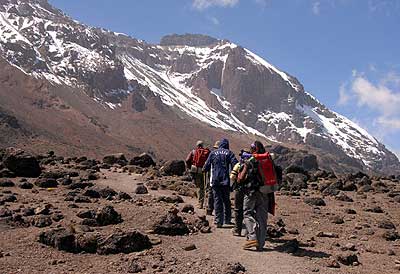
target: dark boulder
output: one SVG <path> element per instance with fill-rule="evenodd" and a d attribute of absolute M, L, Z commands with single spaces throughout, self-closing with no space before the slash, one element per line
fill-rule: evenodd
<path fill-rule="evenodd" d="M 155 166 L 156 164 L 153 159 L 149 154 L 145 153 L 141 154 L 142 155 L 137 156 L 130 160 L 129 164 L 135 166 L 139 166 L 143 168 L 147 168 L 151 166 Z"/>
<path fill-rule="evenodd" d="M 182 197 L 178 195 L 172 195 L 170 196 L 159 196 L 157 199 L 158 203 L 159 202 L 174 203 L 175 204 L 183 203 L 184 201 Z"/>
<path fill-rule="evenodd" d="M 74 182 L 66 187 L 69 189 L 84 189 L 90 187 L 91 187 L 95 184 L 88 182 L 81 182 L 77 181 L 79 182 Z"/>
<path fill-rule="evenodd" d="M 342 255 L 338 255 L 336 258 L 337 261 L 345 265 L 350 266 L 357 264 L 359 264 L 358 258 L 356 254 L 346 254 Z"/>
<path fill-rule="evenodd" d="M 92 198 L 99 198 L 101 197 L 99 192 L 96 189 L 92 188 L 88 188 L 90 189 L 86 189 L 83 194 L 85 196 Z"/>
<path fill-rule="evenodd" d="M 115 196 L 118 194 L 115 190 L 109 187 L 101 188 L 102 187 L 98 187 L 94 189 L 97 190 L 100 195 L 101 198 L 105 198 L 105 199 L 114 197 Z"/>
<path fill-rule="evenodd" d="M 135 230 L 136 231 L 124 232 L 117 232 L 112 234 L 106 238 L 98 242 L 97 253 L 103 255 L 123 253 L 127 254 L 134 252 L 139 252 L 148 249 L 152 247 L 152 245 L 148 236 L 141 233 Z"/>
<path fill-rule="evenodd" d="M 110 165 L 118 164 L 122 166 L 125 166 L 128 162 L 124 154 L 122 153 L 118 153 L 116 154 L 106 155 L 103 159 L 103 163 Z"/>
<path fill-rule="evenodd" d="M 96 213 L 96 217 L 95 218 L 98 224 L 98 225 L 103 226 L 120 223 L 123 221 L 121 215 L 111 206 L 109 205 L 98 209 Z"/>
<path fill-rule="evenodd" d="M 14 182 L 13 182 L 9 180 L 0 180 L 0 187 L 13 187 L 15 186 Z"/>
<path fill-rule="evenodd" d="M 37 186 L 41 188 L 54 188 L 58 186 L 58 182 L 53 178 L 39 178 L 33 183 Z"/>
<path fill-rule="evenodd" d="M 357 188 L 356 184 L 352 181 L 346 181 L 344 184 L 342 189 L 344 190 L 342 191 L 356 191 L 357 189 Z"/>
<path fill-rule="evenodd" d="M 3 159 L 3 163 L 6 168 L 11 171 L 17 176 L 24 177 L 38 177 L 41 173 L 41 169 L 37 160 L 34 156 L 29 154 L 22 150 L 13 148 L 8 148 L 5 152 Z"/>
<path fill-rule="evenodd" d="M 16 177 L 15 173 L 6 168 L 2 168 L 4 169 L 0 169 L 0 178 L 14 178 Z"/>
<path fill-rule="evenodd" d="M 182 176 L 184 173 L 186 169 L 186 166 L 184 161 L 182 160 L 173 160 L 165 163 L 161 169 L 161 173 L 162 172 L 166 175 L 172 176 L 176 175 L 177 176 Z"/>
<path fill-rule="evenodd" d="M 3 207 L 1 208 L 0 209 L 0 218 L 8 217 L 12 216 L 12 211 L 7 208 Z"/>
<path fill-rule="evenodd" d="M 33 184 L 29 182 L 25 181 L 23 182 L 21 182 L 18 186 L 19 188 L 24 189 L 31 189 L 33 188 Z"/>
<path fill-rule="evenodd" d="M 134 191 L 135 194 L 148 194 L 148 190 L 146 186 L 142 185 L 138 185 Z"/>
<path fill-rule="evenodd" d="M 173 212 L 169 212 L 154 224 L 153 229 L 155 234 L 174 236 L 181 235 L 185 235 L 189 233 L 189 229 L 180 216 L 177 215 L 177 211 L 171 211 Z"/>
<path fill-rule="evenodd" d="M 52 220 L 50 216 L 37 215 L 32 218 L 32 225 L 41 228 L 46 227 L 51 225 L 52 224 Z"/>
<path fill-rule="evenodd" d="M 232 263 L 234 264 L 228 263 L 228 264 L 226 268 L 224 269 L 223 274 L 235 274 L 244 273 L 246 272 L 246 268 L 241 264 L 237 262 L 238 263 Z"/>
<path fill-rule="evenodd" d="M 311 206 L 326 206 L 326 204 L 324 200 L 322 198 L 318 197 L 309 197 L 311 198 L 306 198 L 305 197 L 304 202 L 307 204 Z"/>
<path fill-rule="evenodd" d="M 128 193 L 124 192 L 118 192 L 117 196 L 116 197 L 117 200 L 131 200 L 132 198 Z"/>
<path fill-rule="evenodd" d="M 76 249 L 78 252 L 95 253 L 97 252 L 99 237 L 101 237 L 97 234 L 93 233 L 86 233 L 82 234 L 79 234 L 75 235 L 75 241 Z"/>
<path fill-rule="evenodd" d="M 289 173 L 285 175 L 283 179 L 282 187 L 284 190 L 293 191 L 298 191 L 303 189 L 307 189 L 308 185 L 307 183 L 308 179 L 306 175 L 299 173 Z"/>
<path fill-rule="evenodd" d="M 388 220 L 382 220 L 378 222 L 378 227 L 384 229 L 396 229 L 396 227 L 393 222 L 392 222 Z"/>
<path fill-rule="evenodd" d="M 391 230 L 384 232 L 382 236 L 386 241 L 395 241 L 399 239 L 400 239 L 400 236 L 398 232 L 394 230 Z"/>
<path fill-rule="evenodd" d="M 341 192 L 337 195 L 336 195 L 335 199 L 340 201 L 347 202 L 353 202 L 353 199 L 347 195 L 342 192 Z"/>
<path fill-rule="evenodd" d="M 64 228 L 57 228 L 59 229 L 54 229 L 46 231 L 40 233 L 39 238 L 39 242 L 46 245 L 51 246 L 59 250 L 61 250 L 74 253 L 76 250 L 75 236 L 71 231 L 67 230 Z"/>

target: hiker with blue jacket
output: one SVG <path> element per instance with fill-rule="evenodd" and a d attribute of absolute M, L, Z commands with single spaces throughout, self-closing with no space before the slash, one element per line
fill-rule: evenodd
<path fill-rule="evenodd" d="M 211 169 L 211 185 L 214 198 L 215 220 L 216 228 L 220 228 L 225 224 L 231 225 L 231 213 L 230 190 L 231 187 L 230 182 L 230 171 L 238 162 L 233 152 L 229 150 L 229 141 L 226 139 L 222 139 L 217 149 L 211 152 L 203 168 L 203 172 L 209 172 Z"/>

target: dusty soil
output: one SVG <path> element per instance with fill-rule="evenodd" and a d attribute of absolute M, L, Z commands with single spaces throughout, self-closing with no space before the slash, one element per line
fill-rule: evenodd
<path fill-rule="evenodd" d="M 146 182 L 147 178 L 140 175 L 124 173 L 119 169 L 101 170 L 101 179 L 92 182 L 99 186 L 108 186 L 117 191 L 124 191 L 132 196 L 132 200 L 119 200 L 91 199 L 91 203 L 79 203 L 64 201 L 65 196 L 70 190 L 63 186 L 52 189 L 41 189 L 37 187 L 25 190 L 17 187 L 0 187 L 3 196 L 14 192 L 18 201 L 1 206 L 17 212 L 20 208 L 37 207 L 46 204 L 52 204 L 50 212 L 63 214 L 64 218 L 48 227 L 40 228 L 32 226 L 26 227 L 12 226 L 0 217 L 0 273 L 12 274 L 17 273 L 128 273 L 131 262 L 136 262 L 144 268 L 143 273 L 241 273 L 240 271 L 232 272 L 227 268 L 229 264 L 239 263 L 246 268 L 246 273 L 256 274 L 267 273 L 379 273 L 400 273 L 395 261 L 400 259 L 400 241 L 387 241 L 381 237 L 386 230 L 378 227 L 378 223 L 384 220 L 390 220 L 396 227 L 400 226 L 400 205 L 382 193 L 367 194 L 359 195 L 355 192 L 347 193 L 355 202 L 343 202 L 330 197 L 324 197 L 327 206 L 313 207 L 304 203 L 304 197 L 321 197 L 317 191 L 309 190 L 299 197 L 285 196 L 277 192 L 277 216 L 270 218 L 269 223 L 275 226 L 279 218 L 283 220 L 287 232 L 280 238 L 269 238 L 264 252 L 244 251 L 241 247 L 246 238 L 233 237 L 230 228 L 217 229 L 212 225 L 214 217 L 206 216 L 212 226 L 211 233 L 196 233 L 185 236 L 171 236 L 149 235 L 162 242 L 145 251 L 128 254 L 102 255 L 81 253 L 75 254 L 60 251 L 37 242 L 39 233 L 50 228 L 78 226 L 80 220 L 76 215 L 81 209 L 95 209 L 104 205 L 111 205 L 121 214 L 124 221 L 119 224 L 93 228 L 96 232 L 109 233 L 119 230 L 137 229 L 147 234 L 156 219 L 164 214 L 175 205 L 157 201 L 157 196 L 173 194 L 171 190 L 149 190 L 148 194 L 141 195 L 133 193 L 138 183 Z M 340 268 L 327 267 L 335 256 L 349 253 L 357 255 L 359 264 L 350 266 L 339 264 Z M 301 248 L 291 255 L 281 248 L 292 239 L 298 239 Z M 384 213 L 367 212 L 363 209 L 380 205 Z M 195 198 L 183 196 L 185 203 L 177 205 L 181 209 L 186 202 L 196 206 Z M 332 224 L 333 215 L 343 217 L 344 224 Z M 319 231 L 331 235 L 337 234 L 337 238 L 317 237 Z M 188 252 L 183 249 L 193 244 L 197 248 Z M 344 213 L 347 208 L 356 210 L 356 214 Z M 203 210 L 197 210 L 192 216 L 206 214 Z M 158 178 L 167 182 L 180 178 Z M 190 218 L 190 213 L 178 213 L 185 218 Z M 344 251 L 352 243 L 352 251 Z M 11 179 L 17 184 L 21 178 Z M 398 184 L 391 187 L 400 190 Z M 297 235 L 293 229 L 299 230 Z"/>

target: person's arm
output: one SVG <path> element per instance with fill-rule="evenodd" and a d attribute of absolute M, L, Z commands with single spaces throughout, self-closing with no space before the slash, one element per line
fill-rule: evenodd
<path fill-rule="evenodd" d="M 210 170 L 212 161 L 213 153 L 210 153 L 205 164 L 204 163 L 203 172 L 209 172 Z"/>
<path fill-rule="evenodd" d="M 229 159 L 232 169 L 238 162 L 238 160 L 236 158 L 234 153 L 232 152 L 230 152 Z"/>
<path fill-rule="evenodd" d="M 185 162 L 187 169 L 190 169 L 193 161 L 193 155 L 194 157 L 193 152 L 194 151 L 190 151 L 190 152 L 186 158 Z"/>

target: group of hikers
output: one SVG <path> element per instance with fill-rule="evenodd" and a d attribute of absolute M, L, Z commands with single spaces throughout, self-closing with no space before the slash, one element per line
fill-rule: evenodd
<path fill-rule="evenodd" d="M 215 224 L 217 228 L 221 228 L 225 225 L 233 226 L 233 236 L 242 236 L 242 230 L 245 229 L 247 239 L 243 247 L 245 250 L 255 248 L 259 251 L 263 250 L 265 243 L 267 228 L 268 213 L 275 214 L 275 198 L 274 193 L 277 189 L 279 178 L 279 172 L 274 164 L 271 153 L 267 152 L 263 144 L 259 140 L 252 143 L 249 148 L 240 152 L 239 161 L 229 147 L 229 142 L 226 138 L 216 142 L 212 150 L 204 146 L 203 141 L 198 141 L 194 150 L 190 151 L 186 159 L 186 166 L 190 171 L 194 183 L 198 189 L 198 206 L 201 210 L 206 206 L 207 216 L 215 212 Z M 232 190 L 234 194 L 234 223 L 232 223 L 231 204 L 230 195 Z"/>

